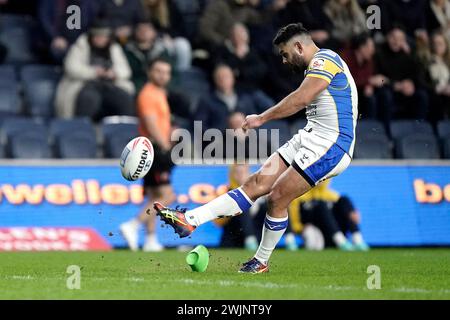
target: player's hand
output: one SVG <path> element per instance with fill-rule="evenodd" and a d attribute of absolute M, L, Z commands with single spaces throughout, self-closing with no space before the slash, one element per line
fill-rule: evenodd
<path fill-rule="evenodd" d="M 248 130 L 249 129 L 257 128 L 261 126 L 263 123 L 262 117 L 261 116 L 256 114 L 251 114 L 253 115 L 248 115 L 245 119 L 242 125 L 242 130 L 243 128 L 244 132 Z"/>

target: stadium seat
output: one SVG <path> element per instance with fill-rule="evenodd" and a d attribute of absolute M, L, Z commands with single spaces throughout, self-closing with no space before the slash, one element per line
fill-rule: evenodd
<path fill-rule="evenodd" d="M 438 137 L 441 139 L 443 139 L 450 136 L 450 120 L 441 120 L 443 121 L 439 121 L 437 125 L 437 129 Z"/>
<path fill-rule="evenodd" d="M 32 49 L 32 33 L 36 31 L 36 24 L 31 17 L 26 16 L 8 15 L 2 15 L 0 34 L 0 40 L 7 48 L 6 63 L 10 64 L 21 65 L 31 63 L 37 60 Z"/>
<path fill-rule="evenodd" d="M 380 122 L 376 120 L 359 120 L 356 127 L 356 136 L 379 135 L 387 136 L 386 135 L 386 130 L 383 124 L 383 123 Z"/>
<path fill-rule="evenodd" d="M 73 132 L 66 131 L 59 136 L 56 143 L 56 153 L 58 157 L 63 158 L 79 158 L 77 159 L 86 158 L 96 158 L 97 148 L 95 133 L 92 131 L 71 131 Z"/>
<path fill-rule="evenodd" d="M 90 119 L 86 117 L 78 117 L 80 118 L 66 119 L 55 119 L 51 120 L 50 125 L 50 135 L 52 139 L 56 140 L 58 136 L 68 132 L 86 132 L 95 134 L 95 130 L 93 125 Z"/>
<path fill-rule="evenodd" d="M 20 133 L 31 132 L 47 132 L 43 122 L 37 119 L 21 117 L 14 117 L 10 118 L 4 119 L 1 129 L 2 134 L 5 141 L 9 141 L 12 136 Z"/>
<path fill-rule="evenodd" d="M 107 116 L 102 119 L 102 124 L 106 125 L 109 124 L 132 124 L 136 125 L 139 123 L 139 119 L 137 117 L 129 116 Z"/>
<path fill-rule="evenodd" d="M 131 133 L 132 132 L 120 131 L 110 137 L 106 142 L 105 140 L 104 149 L 104 156 L 107 158 L 120 158 L 122 151 L 129 141 L 136 137 L 138 135 L 130 135 Z"/>
<path fill-rule="evenodd" d="M 4 115 L 17 115 L 21 113 L 21 100 L 19 95 L 18 88 L 17 84 L 13 83 L 8 84 L 6 83 L 0 83 L 0 112 Z"/>
<path fill-rule="evenodd" d="M 363 134 L 361 135 L 357 135 L 354 153 L 354 157 L 358 159 L 392 159 L 392 147 L 390 142 L 386 135 L 380 134 Z"/>
<path fill-rule="evenodd" d="M 398 120 L 392 122 L 390 126 L 390 132 L 393 139 L 396 140 L 406 136 L 407 135 L 415 133 L 422 133 L 429 134 L 433 135 L 433 129 L 430 123 L 425 121 L 409 120 Z"/>
<path fill-rule="evenodd" d="M 23 83 L 25 102 L 27 113 L 35 117 L 49 118 L 53 115 L 54 107 L 54 99 L 58 82 L 61 76 L 61 71 L 59 67 L 43 65 L 31 65 L 23 67 L 20 73 L 20 77 Z"/>
<path fill-rule="evenodd" d="M 12 158 L 27 159 L 43 159 L 52 158 L 52 154 L 51 149 L 48 143 L 47 135 L 42 132 L 37 132 L 30 131 L 17 134 L 11 137 L 10 146 L 10 155 Z"/>
<path fill-rule="evenodd" d="M 193 113 L 196 109 L 199 101 L 202 96 L 209 94 L 210 90 L 210 85 L 206 73 L 201 69 L 193 66 L 190 70 L 179 72 L 177 89 L 178 89 L 190 97 L 191 101 L 190 111 Z"/>
<path fill-rule="evenodd" d="M 33 64 L 29 64 L 31 65 L 26 65 L 22 67 L 19 73 L 20 79 L 25 83 L 36 80 L 47 79 L 54 80 L 58 81 L 61 76 L 62 72 L 60 66 L 49 65 Z"/>
<path fill-rule="evenodd" d="M 445 137 L 442 139 L 443 143 L 443 157 L 446 159 L 450 159 L 450 133 L 449 135 Z"/>
<path fill-rule="evenodd" d="M 0 65 L 0 86 L 4 84 L 7 85 L 12 83 L 16 84 L 17 82 L 17 76 L 15 68 L 11 65 Z"/>
<path fill-rule="evenodd" d="M 131 117 L 124 117 L 118 116 L 116 117 L 107 117 L 103 119 L 102 123 L 103 145 L 103 149 L 105 157 L 110 158 L 116 158 L 120 157 L 121 152 L 125 146 L 130 140 L 139 135 L 138 128 L 138 122 L 137 118 Z"/>
<path fill-rule="evenodd" d="M 427 133 L 417 132 L 404 136 L 396 141 L 396 157 L 404 159 L 440 159 L 440 152 L 438 143 L 436 138 L 433 134 Z"/>

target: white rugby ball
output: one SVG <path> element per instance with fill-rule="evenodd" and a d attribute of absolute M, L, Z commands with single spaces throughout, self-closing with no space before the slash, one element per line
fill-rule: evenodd
<path fill-rule="evenodd" d="M 133 181 L 143 178 L 149 171 L 152 165 L 154 158 L 154 150 L 152 145 L 149 139 L 145 137 L 140 136 L 140 137 L 135 138 L 128 143 L 123 150 L 120 160 L 120 166 L 122 175 L 126 180 Z"/>

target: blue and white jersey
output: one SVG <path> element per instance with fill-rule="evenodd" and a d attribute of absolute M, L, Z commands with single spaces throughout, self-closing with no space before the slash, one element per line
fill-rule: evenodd
<path fill-rule="evenodd" d="M 320 49 L 314 56 L 305 73 L 305 77 L 314 77 L 322 79 L 328 82 L 329 86 L 316 97 L 306 109 L 307 123 L 305 130 L 320 138 L 330 142 L 330 148 L 334 143 L 352 158 L 355 139 L 355 131 L 358 113 L 358 97 L 356 85 L 347 65 L 338 54 L 328 49 Z"/>

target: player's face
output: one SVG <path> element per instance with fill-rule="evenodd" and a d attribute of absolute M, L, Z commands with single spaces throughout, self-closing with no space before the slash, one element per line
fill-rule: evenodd
<path fill-rule="evenodd" d="M 171 78 L 171 68 L 170 64 L 163 62 L 156 62 L 151 68 L 149 73 L 149 77 L 151 81 L 152 82 L 159 87 L 165 87 L 169 82 Z"/>
<path fill-rule="evenodd" d="M 282 58 L 282 62 L 295 72 L 299 72 L 299 73 L 303 72 L 304 68 L 306 67 L 306 63 L 304 59 L 303 52 L 304 54 L 303 48 L 299 42 L 292 42 L 292 41 L 285 44 L 281 44 L 279 47 L 279 52 Z"/>

